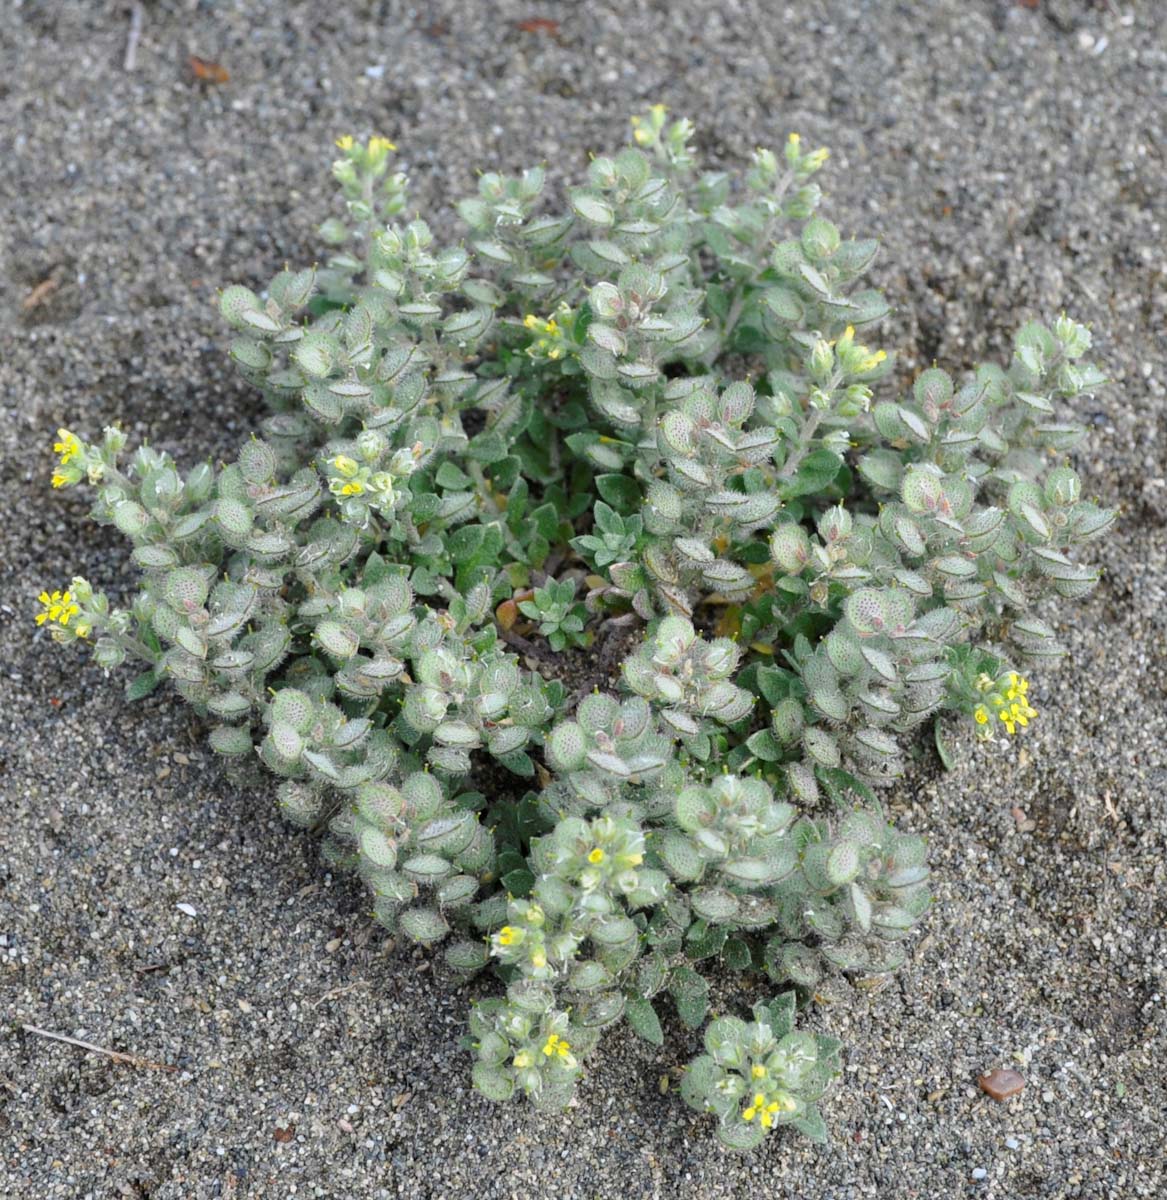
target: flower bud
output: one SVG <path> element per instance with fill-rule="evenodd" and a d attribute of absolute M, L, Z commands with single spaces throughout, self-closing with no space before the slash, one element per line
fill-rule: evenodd
<path fill-rule="evenodd" d="M 821 382 L 828 380 L 834 367 L 835 361 L 835 353 L 830 344 L 824 339 L 820 338 L 816 343 L 810 355 L 809 367 L 812 377 Z"/>

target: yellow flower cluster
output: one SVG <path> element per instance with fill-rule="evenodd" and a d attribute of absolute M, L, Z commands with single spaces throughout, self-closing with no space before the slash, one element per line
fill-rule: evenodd
<path fill-rule="evenodd" d="M 1014 671 L 994 682 L 984 673 L 978 680 L 978 689 L 987 694 L 984 702 L 974 709 L 974 719 L 981 728 L 978 732 L 986 739 L 992 737 L 993 715 L 1005 726 L 1007 734 L 1014 735 L 1018 726 L 1025 728 L 1031 719 L 1038 715 L 1028 699 L 1029 681 Z"/>
<path fill-rule="evenodd" d="M 586 855 L 586 861 L 594 867 L 608 862 L 618 871 L 625 871 L 643 864 L 643 854 L 637 851 L 611 854 L 601 846 L 597 845 Z"/>
<path fill-rule="evenodd" d="M 535 337 L 526 350 L 527 354 L 533 358 L 543 357 L 555 361 L 563 357 L 564 349 L 564 338 L 561 326 L 553 316 L 545 320 L 534 314 L 529 314 L 524 319 L 523 324 Z M 566 311 L 566 305 L 560 305 L 560 311 Z"/>
<path fill-rule="evenodd" d="M 334 494 L 349 496 L 363 494 L 365 487 L 364 483 L 357 477 L 360 469 L 357 463 L 349 457 L 344 455 L 338 455 L 331 460 L 331 464 L 341 476 L 341 479 L 331 481 L 330 488 Z"/>
<path fill-rule="evenodd" d="M 54 488 L 60 488 L 76 482 L 81 478 L 80 469 L 75 466 L 65 471 L 71 461 L 81 455 L 82 446 L 78 438 L 68 430 L 59 429 L 57 435 L 58 439 L 53 448 L 54 452 L 59 455 L 59 468 L 52 476 L 51 483 Z"/>
<path fill-rule="evenodd" d="M 843 368 L 852 374 L 864 374 L 873 370 L 887 359 L 887 353 L 882 349 L 872 352 L 868 347 L 854 343 L 855 331 L 853 326 L 849 326 L 835 344 L 836 353 Z"/>
<path fill-rule="evenodd" d="M 764 1128 L 770 1128 L 773 1124 L 775 1114 L 793 1112 L 797 1106 L 793 1098 L 782 1093 L 778 1093 L 774 1099 L 768 1102 L 763 1092 L 756 1092 L 750 1105 L 742 1111 L 741 1116 L 748 1123 L 757 1118 Z"/>
<path fill-rule="evenodd" d="M 60 462 L 62 466 L 66 465 L 81 452 L 81 444 L 78 438 L 70 432 L 64 429 L 58 429 L 58 439 L 53 448 L 56 453 L 60 455 Z"/>
<path fill-rule="evenodd" d="M 391 151 L 396 150 L 397 146 L 388 139 L 378 136 L 371 137 L 365 147 L 361 148 L 352 135 L 343 135 L 336 140 L 336 146 L 347 154 L 356 149 L 363 149 L 364 154 L 369 158 L 382 158 Z"/>
<path fill-rule="evenodd" d="M 49 624 L 61 629 L 67 629 L 71 619 L 79 615 L 81 610 L 70 590 L 51 592 L 43 591 L 38 598 L 43 610 L 36 615 L 35 620 L 38 625 Z M 89 625 L 84 621 L 78 621 L 73 628 L 79 637 L 85 637 L 89 631 Z"/>
<path fill-rule="evenodd" d="M 329 479 L 329 488 L 332 494 L 347 497 L 368 495 L 370 503 L 384 507 L 391 505 L 395 497 L 394 476 L 386 471 L 371 472 L 368 467 L 363 467 L 351 457 L 341 454 L 326 461 L 337 472 L 337 476 Z"/>
<path fill-rule="evenodd" d="M 576 1061 L 570 1050 L 570 1043 L 556 1034 L 552 1033 L 548 1037 L 542 1049 L 543 1055 L 549 1058 L 556 1057 L 566 1066 L 570 1067 L 575 1065 Z"/>
<path fill-rule="evenodd" d="M 644 147 L 651 145 L 655 140 L 660 131 L 664 126 L 668 109 L 666 105 L 658 103 L 650 107 L 649 111 L 650 119 L 649 126 L 646 127 L 643 118 L 639 116 L 630 117 L 630 123 L 633 129 L 633 138 L 637 145 Z"/>
<path fill-rule="evenodd" d="M 799 134 L 792 132 L 788 137 L 785 152 L 786 159 L 789 166 L 806 175 L 812 174 L 823 166 L 829 156 L 829 150 L 824 147 L 808 153 L 802 153 L 801 148 L 801 139 Z"/>

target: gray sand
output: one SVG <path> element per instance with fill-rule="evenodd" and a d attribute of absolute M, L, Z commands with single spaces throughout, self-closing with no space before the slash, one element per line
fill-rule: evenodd
<path fill-rule="evenodd" d="M 520 2 L 147 3 L 136 71 L 122 70 L 130 5 L 27 0 L 6 5 L 0 35 L 0 124 L 4 137 L 0 382 L 3 513 L 0 909 L 0 1195 L 13 1198 L 392 1197 L 738 1198 L 1147 1197 L 1164 1195 L 1167 703 L 1167 406 L 1164 399 L 1164 237 L 1167 59 L 1160 3 L 989 0 L 564 4 Z M 945 775 L 924 746 L 893 803 L 900 820 L 930 837 L 939 898 L 907 971 L 881 992 L 832 987 L 808 1019 L 847 1041 L 845 1081 L 825 1107 L 835 1139 L 825 1150 L 785 1135 L 744 1161 L 718 1150 L 707 1123 L 659 1092 L 659 1078 L 697 1043 L 673 1022 L 664 1053 L 616 1031 L 567 1116 L 546 1119 L 472 1095 L 461 1036 L 467 997 L 442 991 L 423 956 L 387 945 L 358 886 L 327 876 L 313 843 L 273 817 L 268 795 L 231 788 L 204 747 L 198 722 L 169 694 L 127 710 L 115 679 L 33 635 L 34 594 L 79 572 L 117 588 L 126 554 L 116 535 L 84 524 L 84 500 L 48 489 L 51 435 L 60 423 L 92 433 L 113 419 L 183 457 L 230 454 L 254 421 L 258 404 L 228 369 L 213 290 L 317 255 L 313 230 L 332 202 L 326 167 L 335 135 L 379 131 L 397 140 L 423 210 L 468 191 L 476 168 L 555 160 L 574 170 L 624 136 L 629 109 L 660 99 L 698 119 L 706 153 L 728 164 L 793 130 L 832 147 L 828 212 L 843 228 L 885 240 L 877 275 L 896 306 L 883 342 L 905 349 L 903 375 L 934 358 L 956 369 L 1003 350 L 1020 320 L 1065 309 L 1096 326 L 1096 350 L 1117 384 L 1080 408 L 1093 436 L 1076 458 L 1089 492 L 1124 510 L 1116 535 L 1098 551 L 1106 578 L 1087 603 L 1055 610 L 1073 659 L 1033 683 L 1041 719 L 1023 739 L 986 750 L 963 744 L 961 766 Z M 25 1022 L 178 1068 L 130 1066 L 19 1031 Z M 1021 1096 L 999 1105 L 976 1089 L 978 1073 L 1009 1064 L 1028 1078 Z M 224 63 L 227 85 L 194 85 L 188 54 Z M 518 29 L 533 16 L 559 20 L 558 34 Z M 24 299 L 48 278 L 55 285 L 29 310 Z"/>

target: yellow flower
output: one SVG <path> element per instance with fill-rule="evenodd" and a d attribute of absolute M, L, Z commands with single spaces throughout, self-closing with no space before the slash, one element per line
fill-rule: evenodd
<path fill-rule="evenodd" d="M 53 488 L 61 488 L 68 485 L 74 481 L 71 477 L 58 471 L 53 474 L 51 478 L 51 484 Z"/>
<path fill-rule="evenodd" d="M 341 486 L 339 490 L 341 495 L 358 495 L 363 493 L 364 489 L 364 485 L 360 482 L 356 480 L 351 480 Z"/>
<path fill-rule="evenodd" d="M 763 1078 L 767 1075 L 767 1070 L 765 1066 L 761 1064 L 754 1064 L 751 1069 L 751 1074 L 754 1079 Z"/>
<path fill-rule="evenodd" d="M 571 1066 L 575 1061 L 570 1052 L 570 1043 L 556 1034 L 552 1033 L 548 1037 L 542 1049 L 542 1053 L 548 1057 L 557 1056 L 565 1061 L 571 1058 Z"/>
<path fill-rule="evenodd" d="M 1010 735 L 1015 734 L 1018 725 L 1023 728 L 1027 726 L 1030 718 L 1035 717 L 1038 713 L 1023 699 L 1022 699 L 1011 704 L 1008 709 L 1003 709 L 998 715 Z"/>
<path fill-rule="evenodd" d="M 354 147 L 354 138 L 350 135 L 344 135 L 336 140 L 336 146 L 346 153 Z"/>
<path fill-rule="evenodd" d="M 516 931 L 513 927 L 508 926 L 504 926 L 497 934 L 499 944 L 503 946 L 510 946 L 515 941 Z"/>
<path fill-rule="evenodd" d="M 859 366 L 859 373 L 865 373 L 874 369 L 879 365 L 886 360 L 887 356 L 885 351 L 881 349 L 863 359 Z"/>
<path fill-rule="evenodd" d="M 60 455 L 60 465 L 64 466 L 81 453 L 81 444 L 75 435 L 64 429 L 59 429 L 57 434 L 58 439 L 53 448 L 56 453 Z"/>
<path fill-rule="evenodd" d="M 41 625 L 47 622 L 66 629 L 71 618 L 80 613 L 80 609 L 69 590 L 50 593 L 43 591 L 38 598 L 43 610 L 35 616 L 36 624 Z M 88 632 L 89 627 L 86 623 L 81 636 Z"/>
<path fill-rule="evenodd" d="M 529 1067 L 532 1061 L 530 1053 L 524 1050 L 516 1054 L 513 1060 L 513 1064 L 516 1068 L 521 1069 Z"/>
<path fill-rule="evenodd" d="M 564 354 L 563 340 L 563 331 L 554 316 L 544 319 L 534 314 L 529 314 L 523 318 L 523 324 L 526 329 L 537 336 L 526 349 L 526 353 L 533 358 L 543 356 L 553 361 L 560 359 Z M 565 304 L 561 304 L 556 311 L 569 315 L 571 311 Z"/>
<path fill-rule="evenodd" d="M 752 1104 L 742 1112 L 743 1119 L 750 1123 L 759 1113 L 764 1114 L 765 1104 L 765 1096 L 762 1092 L 758 1092 L 754 1095 Z M 769 1124 L 767 1123 L 763 1114 L 763 1124 Z"/>
<path fill-rule="evenodd" d="M 799 146 L 801 139 L 799 134 L 795 132 L 791 132 L 788 137 L 788 144 L 793 147 L 797 148 Z"/>
<path fill-rule="evenodd" d="M 384 155 L 391 151 L 396 150 L 396 145 L 386 138 L 378 136 L 374 136 L 369 139 L 368 148 L 369 153 L 373 155 Z"/>
<path fill-rule="evenodd" d="M 339 473 L 346 478 L 353 478 L 358 472 L 359 468 L 357 463 L 350 457 L 343 455 L 337 455 L 330 462 Z"/>
<path fill-rule="evenodd" d="M 543 969 L 547 964 L 547 960 L 545 952 L 541 949 L 537 949 L 531 956 L 532 965 L 537 969 Z"/>
<path fill-rule="evenodd" d="M 589 862 L 596 866 L 605 860 L 605 853 L 602 848 L 596 847 L 587 856 Z"/>
<path fill-rule="evenodd" d="M 650 111 L 658 121 L 662 121 L 668 110 L 667 106 L 661 102 L 650 106 Z"/>
<path fill-rule="evenodd" d="M 994 681 L 988 681 L 988 677 L 982 674 L 977 681 L 978 690 L 986 692 L 986 703 L 979 705 L 974 709 L 973 716 L 978 725 L 989 727 L 993 711 L 1009 734 L 1014 735 L 1019 727 L 1025 728 L 1031 719 L 1038 715 L 1028 700 L 1028 680 L 1013 671 Z M 985 728 L 983 737 L 992 738 L 991 729 Z"/>

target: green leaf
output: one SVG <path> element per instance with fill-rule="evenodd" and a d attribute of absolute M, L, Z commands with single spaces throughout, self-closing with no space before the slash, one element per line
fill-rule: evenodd
<path fill-rule="evenodd" d="M 813 494 L 824 490 L 833 482 L 844 462 L 839 455 L 825 448 L 820 448 L 807 455 L 800 464 L 794 479 L 783 487 L 783 493 L 788 496 L 797 496 Z"/>
<path fill-rule="evenodd" d="M 569 193 L 569 203 L 576 214 L 591 224 L 603 226 L 611 226 L 615 219 L 615 213 L 613 209 L 607 202 L 590 192 L 580 189 L 575 189 Z"/>
<path fill-rule="evenodd" d="M 467 488 L 473 481 L 451 461 L 447 460 L 442 463 L 435 475 L 435 481 L 439 487 L 449 490 L 459 490 Z"/>
<path fill-rule="evenodd" d="M 797 997 L 795 991 L 787 991 L 772 999 L 766 1007 L 768 1014 L 770 1026 L 775 1037 L 779 1039 L 784 1037 L 794 1029 L 797 1003 Z"/>
<path fill-rule="evenodd" d="M 680 1019 L 688 1028 L 697 1029 L 704 1021 L 708 1008 L 708 982 L 690 967 L 680 966 L 673 971 L 669 986 L 670 993 L 673 997 Z"/>
<path fill-rule="evenodd" d="M 740 971 L 746 970 L 752 965 L 752 956 L 749 944 L 740 938 L 732 938 L 727 941 L 723 950 L 723 957 L 726 964 L 731 970 Z"/>
<path fill-rule="evenodd" d="M 659 1018 L 651 1002 L 641 998 L 631 998 L 626 1001 L 625 1016 L 633 1031 L 640 1037 L 658 1046 L 663 1044 L 663 1033 Z"/>
<path fill-rule="evenodd" d="M 486 430 L 472 438 L 467 446 L 465 453 L 467 457 L 485 464 L 490 464 L 506 457 L 508 452 L 507 442 L 501 434 L 493 430 Z"/>
<path fill-rule="evenodd" d="M 779 744 L 775 736 L 768 730 L 763 729 L 756 732 L 747 739 L 746 745 L 752 754 L 757 758 L 765 762 L 775 762 L 780 761 L 783 755 L 783 749 Z"/>
<path fill-rule="evenodd" d="M 473 1066 L 472 1078 L 474 1086 L 490 1100 L 502 1102 L 509 1099 L 514 1092 L 514 1081 L 512 1077 L 500 1070 L 485 1063 L 479 1062 Z"/>
<path fill-rule="evenodd" d="M 471 561 L 481 550 L 486 539 L 486 526 L 479 524 L 461 526 L 447 540 L 447 550 L 453 562 L 461 564 Z"/>
<path fill-rule="evenodd" d="M 641 490 L 634 480 L 625 475 L 614 473 L 597 475 L 595 482 L 598 493 L 605 501 L 623 515 L 627 515 L 637 511 L 641 504 Z"/>
<path fill-rule="evenodd" d="M 828 1133 L 826 1125 L 817 1104 L 809 1104 L 805 1111 L 791 1122 L 792 1126 L 816 1143 L 823 1144 L 828 1141 Z"/>
<path fill-rule="evenodd" d="M 535 882 L 535 875 L 525 867 L 512 870 L 501 876 L 501 881 L 507 892 L 516 897 L 525 897 L 529 895 Z"/>
<path fill-rule="evenodd" d="M 768 704 L 774 707 L 789 695 L 790 685 L 790 673 L 777 667 L 762 665 L 757 668 L 755 678 L 757 691 Z"/>
<path fill-rule="evenodd" d="M 133 702 L 143 699 L 154 691 L 161 677 L 153 671 L 148 671 L 137 676 L 126 685 L 125 693 L 128 701 Z"/>

